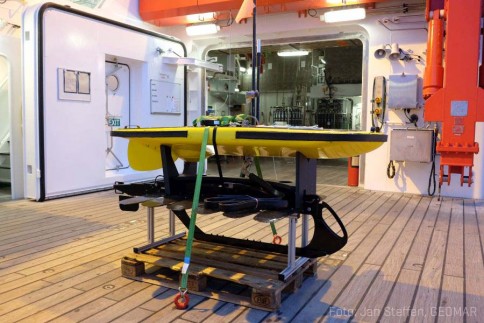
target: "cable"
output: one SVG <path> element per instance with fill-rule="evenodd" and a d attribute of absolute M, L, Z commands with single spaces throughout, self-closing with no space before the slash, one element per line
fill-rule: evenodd
<path fill-rule="evenodd" d="M 436 189 L 435 169 L 435 160 L 433 160 L 430 173 L 428 185 L 428 195 L 430 196 L 434 196 Z M 432 183 L 433 185 L 432 193 L 431 191 Z M 433 182 L 432 180 L 433 178 Z"/>
<path fill-rule="evenodd" d="M 395 167 L 393 161 L 394 160 L 390 160 L 390 161 L 387 167 L 387 177 L 391 179 L 395 177 Z"/>
<path fill-rule="evenodd" d="M 229 17 L 226 24 L 224 25 L 220 25 L 219 24 L 220 28 L 225 28 L 231 26 L 234 22 L 235 20 L 232 15 L 232 11 L 230 9 L 229 13 Z"/>
<path fill-rule="evenodd" d="M 432 147 L 433 145 L 432 152 L 432 162 L 428 185 L 428 195 L 430 196 L 434 196 L 436 189 L 435 168 L 436 150 L 436 146 L 437 128 L 434 128 L 434 130 L 432 140 Z M 431 189 L 433 183 L 433 188 L 431 192 Z"/>
<path fill-rule="evenodd" d="M 416 128 L 417 126 L 417 124 L 418 118 L 416 114 L 409 115 L 410 111 L 410 109 L 403 109 L 404 114 L 405 112 L 405 117 L 407 117 L 408 121 L 414 125 Z"/>
<path fill-rule="evenodd" d="M 259 122 L 257 118 L 251 115 L 247 115 L 246 118 L 249 119 L 249 118 L 254 120 L 255 124 L 255 125 L 259 125 Z"/>
<path fill-rule="evenodd" d="M 379 117 L 380 116 L 375 113 L 375 105 L 377 105 L 376 101 L 375 103 L 376 98 L 374 97 L 373 98 L 371 115 L 372 114 L 371 120 L 372 122 L 372 128 L 376 132 L 380 132 L 383 127 L 385 115 L 386 107 L 386 78 L 383 77 L 382 86 L 383 92 L 382 90 L 381 107 L 381 120 L 380 122 Z M 375 91 L 376 77 L 374 78 L 373 87 L 373 92 L 374 90 Z M 376 95 L 374 91 L 373 95 L 374 96 Z M 376 118 L 376 123 L 375 121 Z"/>

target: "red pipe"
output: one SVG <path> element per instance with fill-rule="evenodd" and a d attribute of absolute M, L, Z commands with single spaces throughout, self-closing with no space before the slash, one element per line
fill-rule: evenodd
<path fill-rule="evenodd" d="M 426 100 L 428 98 L 443 87 L 443 77 L 444 73 L 443 64 L 444 19 L 440 17 L 440 10 L 438 9 L 433 11 L 433 17 L 429 19 L 429 25 L 427 47 L 427 58 L 423 84 L 423 95 Z"/>
<path fill-rule="evenodd" d="M 348 174 L 347 185 L 350 186 L 358 186 L 359 184 L 359 156 L 355 156 L 357 157 L 349 157 L 348 160 Z"/>

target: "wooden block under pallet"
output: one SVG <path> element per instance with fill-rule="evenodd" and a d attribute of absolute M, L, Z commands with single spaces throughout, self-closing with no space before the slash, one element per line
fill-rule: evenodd
<path fill-rule="evenodd" d="M 187 285 L 187 289 L 190 291 L 198 291 L 196 292 L 204 291 L 207 287 L 207 276 L 205 275 L 194 275 L 189 273 L 188 276 Z M 181 272 L 179 276 L 179 282 L 181 279 Z"/>
<path fill-rule="evenodd" d="M 318 267 L 318 263 L 319 262 L 315 261 L 304 271 L 304 275 L 309 276 L 315 276 L 317 272 Z"/>
<path fill-rule="evenodd" d="M 303 280 L 303 275 L 307 274 L 305 270 L 303 273 L 299 273 L 295 275 L 291 283 L 287 284 L 287 285 L 283 290 L 283 292 L 291 293 L 295 292 L 299 289 L 302 284 Z"/>
<path fill-rule="evenodd" d="M 136 260 L 137 259 L 127 257 L 123 257 L 121 261 L 121 268 L 122 276 L 128 278 L 134 278 L 142 275 L 145 274 L 145 266 L 144 262 Z"/>
<path fill-rule="evenodd" d="M 199 248 L 194 248 L 189 268 L 188 287 L 188 292 L 212 298 L 255 308 L 272 311 L 280 307 L 281 303 L 281 294 L 296 292 L 299 288 L 307 271 L 314 270 L 315 259 L 308 260 L 295 274 L 288 278 L 285 282 L 278 280 L 278 274 L 285 265 L 280 255 L 253 250 L 223 246 L 211 243 L 202 243 Z M 129 278 L 177 289 L 179 285 L 184 256 L 184 248 L 177 247 L 185 242 L 184 238 L 147 251 L 143 254 L 131 254 L 122 259 L 122 268 L 123 276 Z M 158 272 L 150 273 L 148 268 L 161 268 Z M 221 261 L 222 257 L 226 261 Z"/>
<path fill-rule="evenodd" d="M 276 309 L 280 306 L 281 302 L 281 290 L 268 290 L 264 289 L 262 290 L 252 289 L 251 294 L 251 304 L 262 308 L 269 309 Z"/>

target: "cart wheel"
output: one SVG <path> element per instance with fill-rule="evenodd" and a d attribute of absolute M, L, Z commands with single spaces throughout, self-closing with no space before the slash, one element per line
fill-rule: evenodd
<path fill-rule="evenodd" d="M 175 298 L 174 301 L 176 308 L 182 310 L 187 308 L 189 304 L 189 296 L 186 294 L 179 293 Z"/>
<path fill-rule="evenodd" d="M 272 243 L 273 241 L 273 245 L 274 244 L 280 245 L 282 241 L 282 238 L 278 235 L 274 235 L 273 239 Z"/>

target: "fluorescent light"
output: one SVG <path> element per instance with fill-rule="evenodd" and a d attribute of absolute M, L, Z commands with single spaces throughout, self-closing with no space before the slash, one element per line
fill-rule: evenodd
<path fill-rule="evenodd" d="M 277 55 L 281 57 L 288 57 L 301 56 L 305 56 L 309 54 L 309 51 L 303 50 L 296 50 L 294 51 L 281 51 L 277 52 Z"/>
<path fill-rule="evenodd" d="M 320 16 L 320 20 L 329 23 L 357 20 L 364 19 L 366 16 L 366 12 L 364 8 L 351 8 L 353 9 L 348 9 L 328 11 L 324 13 L 324 14 Z"/>
<path fill-rule="evenodd" d="M 192 36 L 203 35 L 213 34 L 217 33 L 220 29 L 220 27 L 214 23 L 207 23 L 205 24 L 198 24 L 190 25 L 186 27 L 186 32 L 188 36 Z"/>
<path fill-rule="evenodd" d="M 240 73 L 241 71 L 242 73 L 247 71 L 248 70 L 244 67 L 240 66 L 239 69 Z"/>

